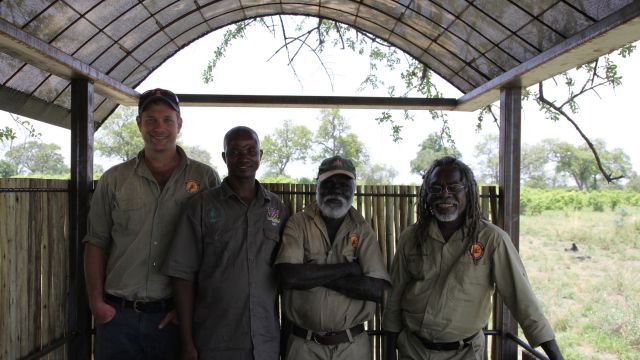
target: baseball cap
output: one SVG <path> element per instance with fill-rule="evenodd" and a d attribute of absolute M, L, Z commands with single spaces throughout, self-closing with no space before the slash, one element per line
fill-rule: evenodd
<path fill-rule="evenodd" d="M 154 101 L 162 101 L 166 103 L 172 107 L 176 112 L 180 113 L 179 102 L 178 98 L 173 92 L 164 89 L 156 88 L 157 89 L 148 90 L 141 94 L 139 98 L 138 107 L 138 114 L 142 113 L 148 104 Z"/>
<path fill-rule="evenodd" d="M 348 176 L 355 180 L 356 176 L 356 170 L 351 160 L 342 157 L 338 155 L 323 160 L 319 168 L 318 175 L 318 181 L 322 181 L 334 175 L 339 174 L 343 174 Z"/>

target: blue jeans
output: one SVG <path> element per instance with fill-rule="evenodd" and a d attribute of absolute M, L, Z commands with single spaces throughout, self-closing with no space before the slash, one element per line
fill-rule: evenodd
<path fill-rule="evenodd" d="M 119 303 L 107 300 L 107 303 L 116 309 L 116 313 L 113 319 L 106 323 L 96 326 L 95 351 L 95 360 L 151 360 L 160 359 L 173 360 L 177 359 L 179 352 L 179 340 L 178 327 L 171 322 L 162 329 L 158 329 L 159 324 L 166 314 L 164 311 L 155 313 L 142 313 L 124 307 Z"/>

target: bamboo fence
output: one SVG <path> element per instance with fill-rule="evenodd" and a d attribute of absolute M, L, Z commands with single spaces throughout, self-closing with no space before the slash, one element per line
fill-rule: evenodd
<path fill-rule="evenodd" d="M 37 358 L 35 354 L 53 344 L 66 335 L 68 288 L 69 249 L 68 180 L 18 179 L 0 179 L 0 315 L 0 359 L 14 359 Z M 385 264 L 389 269 L 395 252 L 397 239 L 402 231 L 416 220 L 417 186 L 393 186 L 359 185 L 353 203 L 376 233 Z M 298 212 L 315 200 L 316 184 L 273 184 L 263 184 L 283 199 L 291 214 Z M 482 189 L 483 199 L 483 209 L 495 219 L 496 203 L 495 189 Z M 368 323 L 367 328 L 374 335 L 380 334 L 383 303 L 378 308 L 374 319 Z M 382 359 L 384 336 L 373 336 L 372 349 L 375 359 Z M 41 357 L 47 359 L 66 359 L 66 346 L 61 346 Z"/>

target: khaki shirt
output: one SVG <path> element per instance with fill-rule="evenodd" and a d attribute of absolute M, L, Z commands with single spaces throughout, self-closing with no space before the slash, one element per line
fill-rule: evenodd
<path fill-rule="evenodd" d="M 275 263 L 299 264 L 304 263 L 333 264 L 352 262 L 356 257 L 362 269 L 363 275 L 389 281 L 389 277 L 382 259 L 378 242 L 375 234 L 363 217 L 352 207 L 340 227 L 332 244 L 328 238 L 326 227 L 315 202 L 292 217 L 286 225 L 282 241 L 283 243 Z M 284 310 L 289 319 L 294 323 L 304 328 L 320 332 L 337 331 L 346 329 L 367 321 L 373 317 L 376 309 L 375 302 L 350 298 L 336 291 L 323 287 L 317 287 L 307 290 L 284 290 Z"/>
<path fill-rule="evenodd" d="M 279 329 L 276 305 L 278 290 L 277 278 L 273 265 L 280 241 L 281 230 L 286 220 L 286 208 L 278 197 L 265 189 L 256 181 L 257 193 L 256 199 L 247 207 L 235 193 L 225 179 L 220 187 L 195 195 L 180 222 L 162 272 L 170 276 L 197 282 L 193 327 L 195 344 L 198 351 L 199 359 L 277 359 L 279 352 Z"/>
<path fill-rule="evenodd" d="M 487 324 L 491 311 L 491 297 L 495 288 L 520 324 L 530 344 L 535 347 L 544 342 L 554 339 L 553 330 L 543 314 L 529 282 L 523 265 L 517 251 L 506 233 L 495 225 L 483 221 L 480 226 L 479 241 L 484 249 L 482 256 L 475 265 L 469 251 L 472 242 L 464 236 L 462 229 L 455 232 L 449 240 L 445 242 L 435 221 L 431 221 L 421 255 L 417 251 L 416 225 L 409 227 L 401 236 L 391 270 L 392 288 L 383 320 L 383 329 L 398 333 L 405 327 L 412 332 L 434 342 L 446 342 L 457 341 L 477 333 Z"/>
<path fill-rule="evenodd" d="M 102 176 L 93 195 L 88 220 L 88 231 L 84 240 L 104 250 L 107 257 L 106 271 L 105 292 L 131 300 L 156 300 L 171 297 L 172 291 L 169 278 L 159 272 L 175 229 L 176 224 L 187 200 L 198 191 L 219 185 L 220 181 L 218 174 L 210 167 L 187 157 L 183 150 L 178 146 L 177 150 L 181 157 L 181 161 L 162 190 L 144 162 L 143 151 L 135 158 L 111 168 Z"/>

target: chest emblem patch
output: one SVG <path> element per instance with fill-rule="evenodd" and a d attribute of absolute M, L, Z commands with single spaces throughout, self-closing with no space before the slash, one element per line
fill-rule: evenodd
<path fill-rule="evenodd" d="M 481 243 L 477 242 L 479 243 L 473 243 L 469 248 L 469 252 L 471 256 L 471 258 L 475 261 L 479 260 L 483 257 L 484 253 L 484 247 Z"/>
<path fill-rule="evenodd" d="M 281 219 L 280 214 L 280 210 L 275 208 L 267 207 L 267 221 L 271 221 L 272 225 L 276 226 L 276 225 L 280 224 Z"/>
<path fill-rule="evenodd" d="M 359 235 L 354 233 L 351 233 L 349 236 L 349 241 L 351 246 L 354 250 L 357 249 L 357 248 L 359 244 Z"/>
<path fill-rule="evenodd" d="M 200 184 L 199 181 L 191 179 L 187 179 L 185 182 L 185 190 L 190 193 L 194 194 L 198 192 L 200 188 Z"/>

